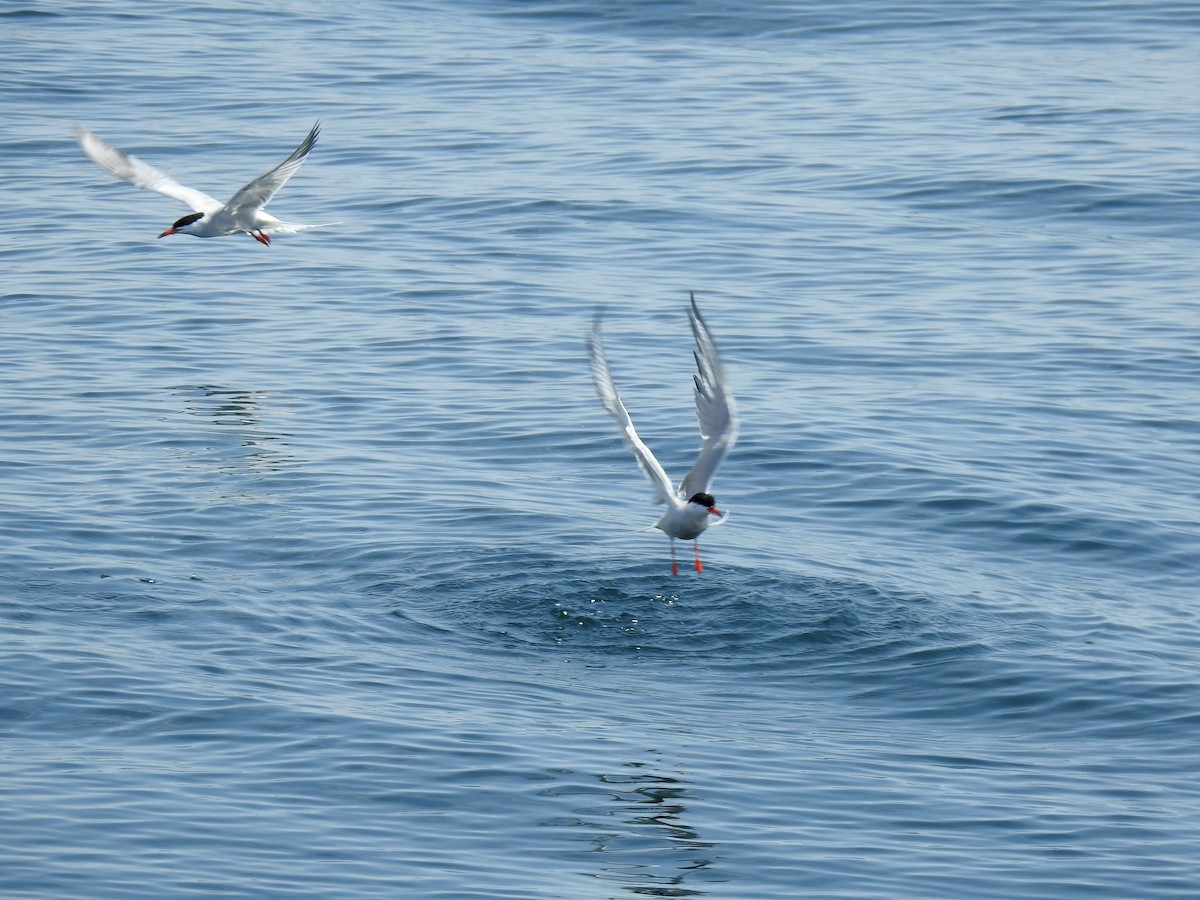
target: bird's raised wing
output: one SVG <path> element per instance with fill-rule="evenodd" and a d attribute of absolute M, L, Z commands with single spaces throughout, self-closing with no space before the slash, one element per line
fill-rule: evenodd
<path fill-rule="evenodd" d="M 256 211 L 266 205 L 274 195 L 298 170 L 314 146 L 320 131 L 319 120 L 294 152 L 284 161 L 269 171 L 246 184 L 233 195 L 226 205 L 231 214 L 237 217 L 239 213 Z"/>
<path fill-rule="evenodd" d="M 108 144 L 87 128 L 80 126 L 75 129 L 75 137 L 86 154 L 97 166 L 139 188 L 154 191 L 179 201 L 195 211 L 210 213 L 220 209 L 223 204 L 201 191 L 186 187 L 143 161 Z"/>
<path fill-rule="evenodd" d="M 588 345 L 593 379 L 596 390 L 605 408 L 618 424 L 623 439 L 634 455 L 641 469 L 655 489 L 655 503 L 677 502 L 670 479 L 659 462 L 637 434 L 631 419 L 615 388 L 604 351 L 601 332 L 602 310 L 598 309 L 594 317 L 593 326 L 588 338 Z"/>
<path fill-rule="evenodd" d="M 694 377 L 697 416 L 703 443 L 698 458 L 681 483 L 680 493 L 685 499 L 699 492 L 709 492 L 713 475 L 736 441 L 739 427 L 734 400 L 727 387 L 717 347 L 692 295 L 689 315 L 696 344 L 695 357 L 698 372 Z"/>

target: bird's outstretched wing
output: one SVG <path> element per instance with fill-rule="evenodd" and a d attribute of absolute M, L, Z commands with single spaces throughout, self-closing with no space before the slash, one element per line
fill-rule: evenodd
<path fill-rule="evenodd" d="M 331 227 L 341 223 L 302 224 L 282 221 L 269 216 L 260 215 L 259 220 L 263 229 L 273 234 L 294 234 L 313 229 Z"/>
<path fill-rule="evenodd" d="M 641 469 L 655 489 L 655 503 L 666 503 L 676 501 L 671 481 L 659 462 L 637 434 L 632 421 L 615 388 L 604 351 L 601 331 L 602 309 L 598 309 L 594 317 L 593 326 L 588 338 L 588 345 L 593 379 L 596 390 L 605 408 L 618 424 L 623 439 L 634 455 Z"/>
<path fill-rule="evenodd" d="M 306 137 L 289 157 L 271 170 L 246 184 L 233 195 L 226 205 L 229 212 L 236 218 L 243 212 L 252 212 L 265 206 L 279 189 L 296 173 L 314 146 L 320 131 L 319 120 L 312 128 Z"/>
<path fill-rule="evenodd" d="M 87 128 L 80 126 L 75 129 L 75 137 L 86 154 L 97 166 L 139 188 L 154 191 L 179 201 L 195 211 L 210 213 L 220 209 L 222 205 L 219 201 L 201 191 L 184 186 L 147 163 L 108 144 Z"/>
<path fill-rule="evenodd" d="M 703 442 L 698 458 L 681 483 L 679 492 L 685 499 L 699 492 L 709 492 L 711 480 L 717 469 L 736 441 L 739 427 L 734 400 L 727 386 L 715 341 L 696 304 L 693 293 L 689 315 L 696 344 L 695 357 L 698 372 L 694 377 L 697 418 Z"/>

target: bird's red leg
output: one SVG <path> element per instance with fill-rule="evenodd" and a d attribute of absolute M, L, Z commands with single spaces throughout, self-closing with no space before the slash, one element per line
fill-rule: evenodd
<path fill-rule="evenodd" d="M 701 561 L 698 543 L 698 541 L 694 541 L 695 567 L 696 571 L 701 572 L 703 571 L 703 567 Z"/>
<path fill-rule="evenodd" d="M 270 237 L 265 233 L 260 230 L 256 232 L 253 231 L 249 233 L 254 239 L 265 246 L 269 246 L 270 242 Z"/>
<path fill-rule="evenodd" d="M 671 550 L 671 569 L 673 577 L 678 575 L 678 568 L 675 550 L 674 538 L 671 538 L 670 544 Z"/>

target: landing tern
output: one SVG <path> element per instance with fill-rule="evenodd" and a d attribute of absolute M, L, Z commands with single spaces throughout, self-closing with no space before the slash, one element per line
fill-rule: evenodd
<path fill-rule="evenodd" d="M 193 211 L 179 219 L 159 235 L 188 234 L 203 238 L 246 232 L 263 245 L 270 245 L 270 233 L 289 234 L 324 226 L 284 222 L 265 212 L 264 208 L 274 195 L 298 170 L 315 144 L 321 127 L 318 121 L 292 154 L 279 165 L 240 188 L 225 204 L 203 192 L 184 186 L 147 163 L 108 144 L 86 127 L 75 128 L 75 137 L 86 154 L 98 167 L 140 188 L 155 191 L 183 203 Z"/>
<path fill-rule="evenodd" d="M 597 310 L 588 342 L 592 376 L 596 390 L 605 408 L 618 424 L 621 436 L 655 490 L 654 502 L 668 507 L 654 526 L 671 538 L 671 574 L 678 575 L 674 539 L 693 540 L 695 570 L 703 571 L 697 539 L 711 524 L 722 524 L 728 517 L 717 509 L 710 487 L 714 474 L 735 443 L 739 428 L 734 400 L 727 386 L 715 342 L 692 294 L 689 315 L 696 346 L 694 353 L 697 368 L 694 383 L 697 417 L 703 443 L 697 459 L 676 489 L 662 466 L 648 447 L 640 438 L 613 382 L 602 341 L 602 310 Z"/>

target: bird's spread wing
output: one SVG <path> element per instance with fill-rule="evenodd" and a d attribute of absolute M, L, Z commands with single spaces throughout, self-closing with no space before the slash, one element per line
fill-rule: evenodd
<path fill-rule="evenodd" d="M 221 208 L 223 204 L 201 191 L 183 186 L 170 177 L 137 158 L 109 145 L 91 131 L 83 127 L 76 127 L 75 135 L 82 149 L 96 165 L 113 175 L 129 182 L 139 188 L 151 190 L 180 201 L 194 211 L 213 212 Z"/>
<path fill-rule="evenodd" d="M 288 158 L 271 170 L 248 183 L 236 192 L 226 205 L 231 214 L 237 217 L 239 213 L 256 211 L 266 205 L 274 195 L 298 170 L 315 144 L 321 125 L 317 122 L 302 142 Z"/>
<path fill-rule="evenodd" d="M 260 228 L 273 234 L 295 234 L 312 229 L 330 227 L 339 223 L 301 224 L 282 221 L 268 215 L 260 213 L 256 220 Z"/>
<path fill-rule="evenodd" d="M 655 489 L 655 503 L 666 503 L 675 498 L 672 483 L 659 462 L 637 434 L 631 419 L 615 388 L 604 352 L 601 333 L 602 310 L 597 310 L 588 342 L 593 380 L 598 394 L 604 406 L 619 426 L 623 440 L 633 453 L 640 467 Z"/>
<path fill-rule="evenodd" d="M 694 378 L 697 416 L 703 443 L 698 458 L 681 483 L 680 494 L 686 498 L 698 492 L 708 492 L 713 475 L 736 441 L 739 427 L 734 400 L 727 387 L 717 348 L 710 331 L 699 311 L 693 295 L 689 315 L 696 344 L 695 357 L 698 371 Z"/>

